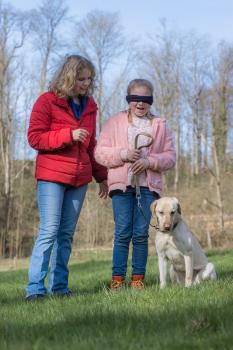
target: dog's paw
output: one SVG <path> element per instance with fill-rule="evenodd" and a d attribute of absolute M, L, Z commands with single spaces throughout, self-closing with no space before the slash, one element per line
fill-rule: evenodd
<path fill-rule="evenodd" d="M 164 289 L 166 287 L 166 283 L 160 283 L 160 289 Z"/>
<path fill-rule="evenodd" d="M 186 281 L 185 283 L 185 287 L 188 288 L 190 288 L 192 285 L 192 281 Z"/>

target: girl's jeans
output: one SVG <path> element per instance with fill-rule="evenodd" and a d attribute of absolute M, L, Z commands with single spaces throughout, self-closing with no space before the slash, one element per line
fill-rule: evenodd
<path fill-rule="evenodd" d="M 130 241 L 132 240 L 133 249 L 132 252 L 132 275 L 145 275 L 148 252 L 148 233 L 151 216 L 150 205 L 154 200 L 159 198 L 158 194 L 150 191 L 147 187 L 140 187 L 141 197 L 140 201 L 143 211 L 143 215 L 138 207 L 137 199 L 135 193 L 135 189 L 132 187 L 127 187 L 126 192 L 114 191 L 112 198 L 112 203 L 115 225 L 113 256 L 113 260 L 112 275 L 125 277 L 126 273 L 129 248 Z"/>
<path fill-rule="evenodd" d="M 87 184 L 78 188 L 63 184 L 46 181 L 38 181 L 37 190 L 37 196 L 40 218 L 40 224 L 39 229 L 32 253 L 29 269 L 29 281 L 26 288 L 27 296 L 35 294 L 46 294 L 47 291 L 44 285 L 44 281 L 48 272 L 49 263 L 51 258 L 50 274 L 49 278 L 48 289 L 48 293 L 65 293 L 69 292 L 68 285 L 68 263 L 71 251 L 73 236 L 80 213 L 87 189 Z"/>

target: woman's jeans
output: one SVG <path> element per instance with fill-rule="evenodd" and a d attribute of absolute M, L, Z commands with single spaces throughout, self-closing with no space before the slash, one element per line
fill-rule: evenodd
<path fill-rule="evenodd" d="M 29 281 L 26 288 L 27 296 L 35 294 L 46 294 L 47 292 L 44 283 L 48 270 L 50 259 L 51 256 L 51 261 L 48 288 L 48 293 L 65 293 L 69 292 L 68 285 L 68 263 L 71 252 L 71 248 L 73 236 L 87 190 L 87 184 L 78 188 L 63 184 L 46 181 L 38 181 L 37 190 L 37 196 L 40 218 L 40 223 L 39 230 L 32 253 L 29 269 Z"/>
<path fill-rule="evenodd" d="M 147 187 L 140 187 L 141 198 L 140 199 L 140 203 L 142 207 L 143 215 L 139 208 L 134 187 L 127 187 L 126 192 L 114 191 L 112 198 L 112 203 L 115 225 L 115 229 L 113 253 L 113 260 L 112 275 L 125 277 L 127 268 L 127 264 L 130 241 L 132 240 L 132 244 L 133 248 L 132 253 L 132 275 L 145 275 L 148 252 L 148 233 L 151 216 L 150 205 L 154 200 L 159 198 L 158 194 L 150 191 Z"/>

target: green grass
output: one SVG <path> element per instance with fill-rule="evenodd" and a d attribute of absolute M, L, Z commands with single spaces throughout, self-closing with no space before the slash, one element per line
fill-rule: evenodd
<path fill-rule="evenodd" d="M 208 254 L 210 258 L 216 265 L 219 279 L 215 282 L 207 282 L 189 289 L 185 289 L 170 285 L 164 290 L 160 291 L 158 285 L 158 271 L 156 257 L 149 257 L 145 291 L 133 291 L 129 287 L 118 293 L 112 293 L 108 291 L 107 287 L 111 273 L 111 257 L 104 255 L 102 259 L 99 255 L 91 256 L 89 261 L 71 265 L 70 270 L 70 286 L 78 296 L 68 299 L 51 298 L 41 303 L 30 304 L 24 301 L 24 289 L 27 279 L 27 270 L 0 273 L 0 349 L 35 350 L 52 349 L 56 350 L 73 349 L 84 350 L 100 349 L 107 350 L 179 349 L 233 349 L 233 251 L 229 250 L 224 252 L 213 251 Z"/>

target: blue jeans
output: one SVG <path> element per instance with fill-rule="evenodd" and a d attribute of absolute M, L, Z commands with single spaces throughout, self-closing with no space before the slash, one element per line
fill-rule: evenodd
<path fill-rule="evenodd" d="M 66 293 L 69 291 L 68 286 L 68 263 L 71 251 L 73 236 L 80 213 L 87 189 L 87 184 L 78 188 L 63 184 L 46 181 L 38 181 L 37 190 L 37 196 L 40 218 L 40 224 L 39 229 L 32 253 L 29 269 L 29 281 L 26 288 L 27 296 L 35 294 L 47 294 L 44 282 L 48 272 L 49 264 L 51 257 L 50 273 L 48 287 L 48 293 Z"/>
<path fill-rule="evenodd" d="M 117 193 L 120 191 L 113 192 L 112 203 L 115 226 L 113 254 L 113 258 L 112 275 L 125 277 L 127 268 L 127 264 L 130 241 L 132 240 L 133 249 L 132 252 L 132 275 L 145 275 L 148 252 L 148 237 L 149 225 L 151 217 L 150 206 L 153 201 L 159 198 L 158 194 L 150 191 L 147 187 L 140 187 L 141 197 L 140 201 L 143 211 L 143 215 L 138 207 L 137 200 L 135 193 L 135 189 L 128 186 L 126 192 Z"/>

